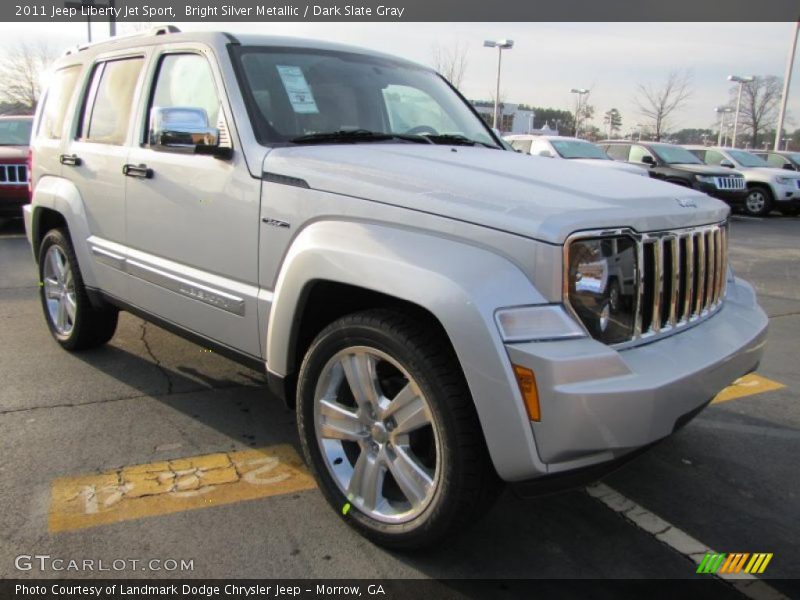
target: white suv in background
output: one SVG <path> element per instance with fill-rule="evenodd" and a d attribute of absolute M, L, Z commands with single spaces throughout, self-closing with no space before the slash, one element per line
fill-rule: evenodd
<path fill-rule="evenodd" d="M 645 177 L 649 177 L 648 171 L 632 165 L 615 161 L 600 148 L 592 143 L 578 138 L 562 136 L 537 136 L 529 134 L 525 135 L 511 135 L 504 138 L 511 145 L 514 150 L 527 154 L 544 157 L 570 160 L 578 163 L 611 169 Z"/>
<path fill-rule="evenodd" d="M 775 208 L 785 215 L 797 215 L 800 211 L 800 175 L 785 170 L 770 167 L 765 160 L 746 150 L 722 147 L 684 146 L 708 165 L 720 166 L 734 168 L 744 175 L 749 192 L 744 205 L 746 213 L 753 216 L 765 216 Z"/>

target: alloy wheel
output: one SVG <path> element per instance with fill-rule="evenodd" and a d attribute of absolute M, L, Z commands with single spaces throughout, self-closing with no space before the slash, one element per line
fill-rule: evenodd
<path fill-rule="evenodd" d="M 45 298 L 50 320 L 57 333 L 62 336 L 69 336 L 75 325 L 77 306 L 74 275 L 68 260 L 62 249 L 56 245 L 48 247 L 44 258 L 43 273 L 43 282 Z"/>

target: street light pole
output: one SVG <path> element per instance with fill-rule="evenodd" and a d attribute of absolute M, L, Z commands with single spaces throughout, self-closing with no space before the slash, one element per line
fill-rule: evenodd
<path fill-rule="evenodd" d="M 484 40 L 484 47 L 497 48 L 498 50 L 498 61 L 496 81 L 496 90 L 494 106 L 493 121 L 493 128 L 498 130 L 499 112 L 499 105 L 500 83 L 501 69 L 502 51 L 505 49 L 512 49 L 514 44 L 513 40 L 502 39 L 500 40 Z"/>
<path fill-rule="evenodd" d="M 738 92 L 734 123 L 732 137 L 731 146 L 735 148 L 737 135 L 738 123 L 743 87 L 744 83 L 748 83 L 755 80 L 755 76 L 743 76 L 729 75 L 727 79 L 732 82 L 737 83 L 739 87 Z"/>
<path fill-rule="evenodd" d="M 578 99 L 575 112 L 575 127 L 574 136 L 578 138 L 579 124 L 579 116 L 582 106 L 582 100 L 584 95 L 589 93 L 590 89 L 580 88 L 572 88 L 569 93 L 578 94 Z"/>
<path fill-rule="evenodd" d="M 718 141 L 717 146 L 723 146 L 722 139 L 724 125 L 724 117 L 725 113 L 733 112 L 731 108 L 726 106 L 719 106 L 714 109 L 720 116 L 720 121 L 718 135 Z"/>
<path fill-rule="evenodd" d="M 790 50 L 787 60 L 779 117 L 777 125 L 774 147 L 776 151 L 780 151 L 780 145 L 785 116 L 792 71 L 797 43 L 798 33 L 800 30 L 800 20 L 795 23 Z"/>

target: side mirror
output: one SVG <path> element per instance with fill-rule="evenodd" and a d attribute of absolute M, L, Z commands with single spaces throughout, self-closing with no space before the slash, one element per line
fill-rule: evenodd
<path fill-rule="evenodd" d="M 553 157 L 553 155 L 549 150 L 543 149 L 545 150 L 540 150 L 538 153 L 539 156 L 551 158 Z"/>
<path fill-rule="evenodd" d="M 719 165 L 722 167 L 731 168 L 735 168 L 735 165 L 730 161 L 726 159 L 724 159 L 720 161 Z"/>
<path fill-rule="evenodd" d="M 655 166 L 655 161 L 653 157 L 649 155 L 645 155 L 641 158 L 641 162 L 652 166 Z"/>
<path fill-rule="evenodd" d="M 786 170 L 795 171 L 798 169 L 791 163 L 787 162 L 786 164 L 785 162 L 782 168 Z"/>
<path fill-rule="evenodd" d="M 220 130 L 209 126 L 206 110 L 198 107 L 155 107 L 151 109 L 149 135 L 149 143 L 152 148 L 159 150 L 174 150 L 178 149 L 191 150 L 198 154 L 207 154 L 226 158 L 230 156 L 231 148 L 220 147 Z"/>

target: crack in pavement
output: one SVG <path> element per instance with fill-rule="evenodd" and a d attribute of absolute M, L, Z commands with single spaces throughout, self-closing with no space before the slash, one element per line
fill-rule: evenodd
<path fill-rule="evenodd" d="M 145 393 L 115 398 L 102 399 L 79 403 L 65 403 L 0 410 L 0 417 L 9 414 L 22 413 L 37 410 L 42 410 L 60 408 L 77 408 L 81 407 L 136 399 L 149 397 L 155 399 L 169 395 L 173 396 L 177 396 L 194 393 L 199 393 L 217 390 L 226 390 L 238 388 L 248 388 L 253 389 L 264 386 L 256 386 L 245 384 L 234 384 L 215 387 L 202 387 L 198 389 L 187 390 L 178 392 L 171 392 L 167 394 L 149 394 Z"/>
<path fill-rule="evenodd" d="M 171 395 L 173 392 L 173 382 L 169 370 L 164 367 L 159 359 L 155 355 L 150 346 L 146 338 L 147 326 L 147 322 L 143 321 L 142 320 L 141 325 L 142 334 L 140 339 L 145 347 L 147 353 L 154 362 L 155 365 L 165 378 L 167 383 L 167 391 L 165 395 Z"/>

